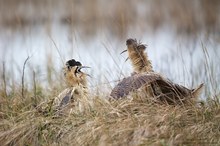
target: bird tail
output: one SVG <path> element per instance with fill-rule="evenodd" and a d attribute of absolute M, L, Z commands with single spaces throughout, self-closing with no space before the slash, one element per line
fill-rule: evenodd
<path fill-rule="evenodd" d="M 201 93 L 204 87 L 204 84 L 203 83 L 201 84 L 196 88 L 192 90 L 192 95 L 194 98 L 198 98 L 198 97 Z"/>

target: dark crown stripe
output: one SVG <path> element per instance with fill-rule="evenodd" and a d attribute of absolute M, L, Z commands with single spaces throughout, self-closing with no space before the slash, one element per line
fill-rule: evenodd
<path fill-rule="evenodd" d="M 82 66 L 82 64 L 78 61 L 74 60 L 76 59 L 72 59 L 66 62 L 66 66 L 71 66 L 69 67 L 78 66 Z"/>

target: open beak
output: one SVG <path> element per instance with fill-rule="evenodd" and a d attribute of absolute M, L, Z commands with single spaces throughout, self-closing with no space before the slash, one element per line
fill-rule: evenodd
<path fill-rule="evenodd" d="M 84 66 L 79 66 L 78 69 L 79 67 L 78 71 L 90 77 L 92 76 L 88 74 L 87 73 L 81 72 L 81 69 L 87 68 L 91 68 L 92 67 Z"/>
<path fill-rule="evenodd" d="M 86 68 L 90 68 L 92 67 L 84 66 L 80 66 L 78 67 L 79 69 L 77 70 L 82 71 L 80 70 Z"/>
<path fill-rule="evenodd" d="M 126 50 L 123 51 L 119 54 L 122 54 L 128 51 Z M 130 57 L 126 58 L 125 62 L 127 62 L 129 58 Z"/>
<path fill-rule="evenodd" d="M 128 51 L 126 50 L 123 51 L 119 54 L 122 54 Z"/>

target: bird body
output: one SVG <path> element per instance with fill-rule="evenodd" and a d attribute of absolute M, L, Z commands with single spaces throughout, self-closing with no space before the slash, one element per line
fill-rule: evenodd
<path fill-rule="evenodd" d="M 158 101 L 162 101 L 163 103 L 174 104 L 180 104 L 185 103 L 189 101 L 193 102 L 198 96 L 201 92 L 203 85 L 202 83 L 198 88 L 194 89 L 189 89 L 181 85 L 176 84 L 158 74 L 154 73 L 138 73 L 140 74 L 135 74 L 131 76 L 124 78 L 119 84 L 114 87 L 110 95 L 114 98 L 116 99 L 123 98 L 130 94 L 132 92 L 137 92 L 140 88 L 143 93 L 143 89 L 147 97 L 155 97 Z M 153 90 L 146 90 L 146 87 L 148 87 L 151 86 Z"/>
<path fill-rule="evenodd" d="M 189 89 L 181 85 L 174 83 L 168 79 L 157 73 L 153 70 L 151 62 L 148 58 L 147 54 L 144 53 L 146 46 L 142 44 L 138 44 L 136 40 L 134 39 L 128 39 L 126 42 L 127 48 L 128 49 L 122 52 L 128 51 L 128 55 L 134 69 L 135 74 L 134 72 L 131 76 L 125 78 L 114 87 L 111 93 L 111 96 L 116 99 L 124 97 L 128 95 L 133 91 L 137 92 L 136 91 L 140 89 L 141 89 L 141 91 L 145 93 L 147 97 L 152 97 L 159 101 L 165 102 L 169 104 L 180 104 L 185 103 L 189 101 L 194 102 L 200 94 L 203 86 L 203 84 L 199 85 L 196 89 Z"/>
<path fill-rule="evenodd" d="M 88 96 L 88 91 L 87 87 L 81 85 L 74 87 L 70 87 L 65 89 L 55 98 L 54 102 L 54 106 L 61 108 L 67 105 L 72 102 L 77 101 L 77 99 L 80 99 L 81 97 Z"/>

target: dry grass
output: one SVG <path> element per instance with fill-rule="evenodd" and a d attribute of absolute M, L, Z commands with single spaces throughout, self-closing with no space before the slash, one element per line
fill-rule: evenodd
<path fill-rule="evenodd" d="M 101 97 L 93 96 L 93 108 L 88 109 L 83 112 L 75 112 L 69 115 L 63 116 L 59 116 L 50 108 L 51 104 L 51 100 L 44 100 L 47 99 L 52 99 L 53 93 L 47 96 L 45 95 L 38 95 L 39 99 L 36 106 L 32 97 L 26 93 L 26 98 L 22 100 L 12 101 L 10 97 L 4 98 L 4 104 L 2 104 L 0 112 L 0 141 L 1 145 L 101 145 L 171 145 L 220 145 L 220 129 L 219 125 L 220 119 L 220 104 L 215 101 L 211 101 L 195 106 L 172 106 L 156 104 L 144 98 L 139 97 L 134 94 L 132 99 L 113 101 L 110 102 L 105 100 Z M 21 95 L 15 94 L 13 98 L 22 99 Z"/>
<path fill-rule="evenodd" d="M 15 81 L 11 70 L 7 70 L 7 66 L 3 63 L 0 73 L 1 77 L 0 88 L 0 145 L 96 145 L 100 146 L 111 145 L 129 145 L 133 146 L 138 145 L 220 145 L 220 107 L 218 91 L 216 91 L 214 97 L 207 97 L 207 101 L 195 106 L 173 106 L 156 104 L 149 100 L 134 94 L 132 99 L 113 101 L 109 102 L 104 99 L 105 95 L 101 89 L 94 89 L 101 95 L 91 95 L 94 104 L 92 108 L 88 108 L 83 112 L 75 112 L 69 115 L 58 116 L 51 106 L 53 99 L 63 88 L 62 75 L 56 72 L 51 58 L 47 63 L 47 71 L 45 80 L 48 84 L 47 89 L 38 79 L 39 73 L 34 68 L 30 75 L 24 74 L 24 78 L 21 85 Z M 133 1 L 113 1 L 108 3 L 108 7 L 103 3 L 99 3 L 99 0 L 89 1 L 67 0 L 61 3 L 57 0 L 38 1 L 16 0 L 0 0 L 0 23 L 3 28 L 16 29 L 20 29 L 26 26 L 31 26 L 41 24 L 46 25 L 42 27 L 52 28 L 54 10 L 59 11 L 58 22 L 64 25 L 69 25 L 72 34 L 76 28 L 86 36 L 94 36 L 95 32 L 107 29 L 113 36 L 126 37 L 128 31 L 133 30 L 134 26 L 141 32 L 149 28 L 154 31 L 165 24 L 169 26 L 174 27 L 177 33 L 184 33 L 192 35 L 205 31 L 210 34 L 219 32 L 219 0 L 203 0 L 194 2 L 184 1 L 169 0 L 165 2 L 161 0 L 153 1 L 140 1 L 136 3 Z M 205 58 L 205 74 L 214 87 L 214 79 L 211 72 L 217 65 L 209 66 L 209 58 Z M 25 81 L 27 76 L 33 79 L 33 84 L 28 87 Z M 195 80 L 201 76 L 201 68 L 192 73 L 196 74 L 194 78 Z M 219 81 L 216 78 L 216 87 Z M 204 48 L 204 54 L 206 55 L 206 48 Z M 31 9 L 30 13 L 26 12 Z M 142 9 L 141 14 L 139 8 Z"/>

